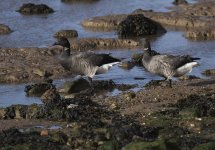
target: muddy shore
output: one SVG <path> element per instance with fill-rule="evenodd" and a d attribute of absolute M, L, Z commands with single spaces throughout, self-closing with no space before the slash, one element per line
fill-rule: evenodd
<path fill-rule="evenodd" d="M 53 148 L 53 145 L 57 145 L 57 148 L 71 149 L 84 149 L 88 148 L 97 149 L 97 148 L 104 149 L 107 147 L 115 149 L 126 148 L 134 148 L 136 144 L 141 148 L 147 145 L 150 148 L 155 145 L 160 146 L 164 145 L 169 148 L 172 146 L 176 149 L 190 149 L 205 146 L 205 148 L 214 143 L 215 102 L 215 80 L 192 79 L 194 80 L 188 80 L 174 82 L 173 88 L 162 86 L 150 86 L 143 90 L 137 93 L 130 92 L 126 92 L 114 97 L 103 97 L 99 96 L 85 97 L 68 100 L 66 101 L 78 104 L 68 110 L 72 114 L 64 116 L 58 121 L 54 116 L 45 118 L 30 110 L 32 118 L 23 120 L 20 115 L 12 119 L 1 120 L 0 132 L 1 142 L 4 148 L 9 148 L 9 145 L 16 147 L 23 146 L 27 148 L 31 148 L 35 146 L 39 146 L 45 148 Z M 58 106 L 53 107 L 53 112 L 56 111 L 59 113 L 58 107 L 62 110 L 62 104 L 57 104 Z M 31 107 L 36 111 L 37 106 L 29 106 L 29 111 Z M 37 115 L 38 119 L 34 118 L 32 114 Z M 37 142 L 31 142 L 37 137 Z M 11 138 L 15 139 L 12 144 Z M 25 139 L 26 143 L 20 142 Z M 50 129 L 54 126 L 56 128 Z"/>
<path fill-rule="evenodd" d="M 209 79 L 198 79 L 180 80 L 174 81 L 172 88 L 164 85 L 150 84 L 138 92 L 127 90 L 116 96 L 107 96 L 104 94 L 95 93 L 91 95 L 80 94 L 76 97 L 72 98 L 65 98 L 53 89 L 55 93 L 51 93 L 49 98 L 53 96 L 53 99 L 49 99 L 42 105 L 15 105 L 5 108 L 0 108 L 0 147 L 3 149 L 34 149 L 38 148 L 45 149 L 98 149 L 102 150 L 109 149 L 117 149 L 132 150 L 137 148 L 144 149 L 215 149 L 215 78 Z M 70 72 L 66 71 L 57 61 L 57 57 L 62 50 L 62 47 L 49 47 L 45 48 L 0 48 L 0 83 L 16 83 L 39 82 L 43 80 L 44 74 L 48 73 L 52 74 L 51 78 L 56 79 L 71 76 Z M 138 10 L 138 12 L 160 23 L 176 26 L 183 26 L 190 32 L 190 28 L 196 31 L 202 28 L 214 27 L 214 9 L 215 3 L 212 1 L 192 5 L 180 6 L 178 11 L 164 13 Z M 125 48 L 129 49 L 136 48 L 140 45 L 139 41 L 127 39 L 123 40 L 117 39 L 84 38 L 82 39 L 70 39 L 72 44 L 71 47 L 74 51 L 84 50 L 85 51 L 91 50 Z M 117 24 L 128 14 L 114 15 L 93 18 L 85 21 L 82 24 L 91 28 L 98 27 L 109 29 L 115 29 Z M 104 88 L 106 92 L 110 90 L 102 86 L 97 89 Z M 207 37 L 203 39 L 209 39 L 212 37 Z"/>

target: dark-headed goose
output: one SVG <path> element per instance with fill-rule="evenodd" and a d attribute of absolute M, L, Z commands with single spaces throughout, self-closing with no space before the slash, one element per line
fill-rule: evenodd
<path fill-rule="evenodd" d="M 161 76 L 165 78 L 165 80 L 169 81 L 171 88 L 172 86 L 172 77 L 179 77 L 184 75 L 187 73 L 191 72 L 193 67 L 195 67 L 199 65 L 195 60 L 199 60 L 201 58 L 195 58 L 191 57 L 188 55 L 181 56 L 177 56 L 161 54 L 154 54 L 151 49 L 150 44 L 148 40 L 145 40 L 144 49 L 145 50 L 143 55 L 142 62 L 144 67 L 151 73 Z"/>
<path fill-rule="evenodd" d="M 63 38 L 58 39 L 58 41 L 53 45 L 61 45 L 63 48 L 63 52 L 60 54 L 59 59 L 59 60 L 61 64 L 65 69 L 69 70 L 73 73 L 77 75 L 86 75 L 88 78 L 91 84 L 92 84 L 92 79 L 95 75 L 96 74 L 100 74 L 105 73 L 114 65 L 120 63 L 121 60 L 118 59 L 111 56 L 109 55 L 111 54 L 98 54 L 91 52 L 79 52 L 72 54 L 70 52 L 70 44 L 68 40 L 68 39 L 63 37 Z"/>

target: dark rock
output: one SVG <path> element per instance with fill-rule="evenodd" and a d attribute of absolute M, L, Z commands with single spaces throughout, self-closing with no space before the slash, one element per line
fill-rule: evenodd
<path fill-rule="evenodd" d="M 62 30 L 58 31 L 58 32 L 54 34 L 54 37 L 60 38 L 59 37 L 73 38 L 78 37 L 78 32 L 75 30 Z"/>
<path fill-rule="evenodd" d="M 5 113 L 3 116 L 3 119 L 16 119 L 14 118 L 18 119 L 22 118 L 26 118 L 27 114 L 27 109 L 28 109 L 26 105 L 13 105 L 4 109 Z"/>
<path fill-rule="evenodd" d="M 90 84 L 86 79 L 80 78 L 76 78 L 71 81 L 65 82 L 62 86 L 58 88 L 58 91 L 61 93 L 70 94 L 74 93 L 78 93 L 82 91 L 84 91 L 91 88 Z"/>
<path fill-rule="evenodd" d="M 3 24 L 0 24 L 0 34 L 8 34 L 12 32 L 12 30 L 7 26 Z"/>
<path fill-rule="evenodd" d="M 185 0 L 174 0 L 173 4 L 178 5 L 184 4 L 188 4 L 189 3 Z"/>
<path fill-rule="evenodd" d="M 21 9 L 17 10 L 19 12 L 23 14 L 31 15 L 34 14 L 44 14 L 53 13 L 54 11 L 53 9 L 44 4 L 38 4 L 38 5 L 31 3 L 25 3 L 27 4 L 23 4 L 20 8 Z"/>
<path fill-rule="evenodd" d="M 50 149 L 54 150 L 61 149 L 69 149 L 62 140 L 62 134 L 58 133 L 54 133 L 49 135 L 50 136 L 42 136 L 40 135 L 40 131 L 37 131 L 30 129 L 27 131 L 25 131 L 20 129 L 16 129 L 12 128 L 5 131 L 0 132 L 0 141 L 1 149 L 43 149 Z M 58 134 L 60 138 L 56 142 L 55 138 L 56 134 Z M 63 135 L 63 137 L 66 137 L 66 135 Z"/>
<path fill-rule="evenodd" d="M 43 83 L 39 83 L 25 86 L 25 91 L 27 96 L 35 96 L 39 97 L 43 95 L 43 93 L 44 93 L 49 89 L 54 89 L 55 87 L 52 83 L 46 82 L 41 82 Z"/>
<path fill-rule="evenodd" d="M 61 99 L 60 94 L 55 90 L 57 89 L 49 89 L 44 92 L 46 93 L 43 93 L 42 97 L 41 95 L 41 99 L 43 102 L 43 103 L 47 104 L 45 103 L 50 103 L 52 100 L 53 102 Z"/>
<path fill-rule="evenodd" d="M 143 37 L 149 35 L 156 35 L 161 34 L 166 32 L 166 30 L 158 23 L 150 19 L 145 17 L 144 15 L 140 14 L 133 14 L 135 15 L 130 15 L 125 18 L 118 26 L 117 31 L 118 37 L 122 38 L 137 37 Z"/>

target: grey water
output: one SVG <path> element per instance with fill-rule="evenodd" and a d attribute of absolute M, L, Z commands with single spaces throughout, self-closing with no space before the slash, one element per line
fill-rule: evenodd
<path fill-rule="evenodd" d="M 20 1 L 14 0 L 0 0 L 0 23 L 8 25 L 13 31 L 10 35 L 0 35 L 0 47 L 45 47 L 51 45 L 55 40 L 53 37 L 54 33 L 62 29 L 73 29 L 77 30 L 80 38 L 85 37 L 117 38 L 115 32 L 100 32 L 90 31 L 82 27 L 80 23 L 82 20 L 96 16 L 109 15 L 107 14 L 129 13 L 137 9 L 151 9 L 155 11 L 170 11 L 171 4 L 173 0 L 167 0 L 163 1 L 159 0 L 135 0 L 131 1 L 123 0 L 101 0 L 97 2 L 89 3 L 63 3 L 59 0 L 24 0 Z M 201 58 L 200 63 L 202 65 L 196 68 L 189 74 L 204 78 L 204 76 L 200 73 L 206 69 L 214 68 L 215 64 L 215 41 L 189 41 L 183 37 L 183 32 L 171 29 L 168 29 L 167 33 L 157 38 L 152 41 L 152 48 L 162 53 L 168 53 L 176 55 L 182 55 L 186 54 Z M 108 73 L 96 76 L 94 80 L 103 80 L 112 79 L 115 83 L 132 84 L 138 84 L 138 86 L 135 90 L 142 88 L 144 84 L 153 79 L 160 79 L 160 78 L 147 72 L 141 67 L 135 67 L 130 70 L 122 69 L 115 65 Z M 42 103 L 38 98 L 26 97 L 24 91 L 25 84 L 12 84 L 8 85 L 0 85 L 0 107 L 5 107 L 14 104 L 23 104 Z M 46 4 L 55 10 L 54 14 L 28 16 L 19 14 L 16 10 L 24 3 L 28 3 L 30 2 L 38 4 L 42 3 Z M 132 54 L 143 52 L 139 49 L 117 49 L 115 50 L 99 50 L 100 53 L 104 52 L 109 53 L 116 57 L 124 58 L 128 61 Z M 54 82 L 57 86 L 61 84 L 67 79 L 61 79 Z M 147 78 L 144 80 L 135 80 L 134 77 L 140 77 Z M 115 91 L 111 94 L 117 93 L 120 91 Z M 195 2 L 194 0 L 188 2 Z"/>

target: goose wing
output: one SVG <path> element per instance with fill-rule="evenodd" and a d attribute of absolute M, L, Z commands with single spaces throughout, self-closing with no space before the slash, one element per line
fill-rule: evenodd
<path fill-rule="evenodd" d="M 87 52 L 83 53 L 80 53 L 73 56 L 76 57 L 82 61 L 85 61 L 92 65 L 100 67 L 101 66 L 105 64 L 116 62 L 120 62 L 122 60 L 113 57 L 111 56 L 109 55 L 111 54 L 98 54 L 90 52 L 86 53 Z"/>
<path fill-rule="evenodd" d="M 153 57 L 153 61 L 154 61 L 158 62 L 167 67 L 169 67 L 175 69 L 176 69 L 188 63 L 192 62 L 197 59 L 200 59 L 198 58 L 193 58 L 188 55 L 182 56 L 165 55 L 164 55 L 157 55 Z"/>

